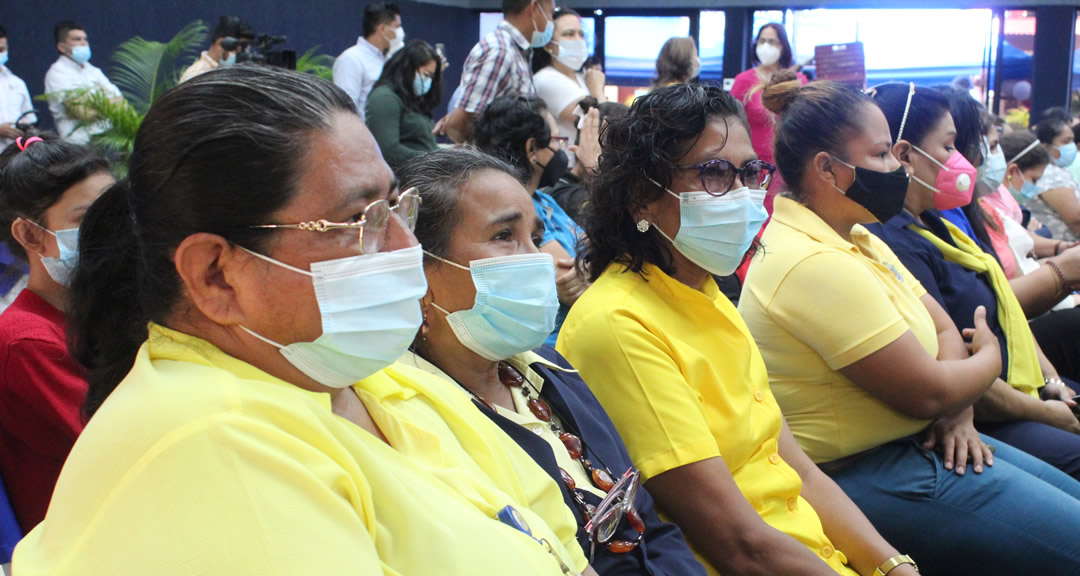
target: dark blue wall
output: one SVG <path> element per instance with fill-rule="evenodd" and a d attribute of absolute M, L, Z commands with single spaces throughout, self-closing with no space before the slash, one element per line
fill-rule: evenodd
<path fill-rule="evenodd" d="M 288 47 L 301 53 L 318 44 L 322 53 L 337 55 L 355 43 L 362 30 L 362 11 L 367 2 L 358 0 L 321 0 L 317 2 L 300 2 L 283 0 L 85 0 L 0 0 L 0 24 L 7 29 L 11 54 L 9 68 L 26 81 L 33 96 L 44 92 L 44 74 L 57 57 L 53 35 L 55 23 L 63 19 L 75 19 L 85 27 L 93 50 L 92 63 L 109 73 L 111 51 L 120 43 L 136 35 L 152 40 L 166 41 L 185 24 L 197 19 L 203 20 L 211 29 L 221 14 L 236 14 L 248 20 L 257 32 L 288 36 Z M 437 118 L 445 111 L 445 103 L 458 83 L 463 62 L 478 36 L 479 17 L 477 13 L 465 9 L 398 0 L 408 39 L 423 39 L 433 44 L 445 43 L 451 65 L 448 73 L 443 108 L 435 113 Z M 39 102 L 38 109 L 46 109 L 45 102 Z"/>

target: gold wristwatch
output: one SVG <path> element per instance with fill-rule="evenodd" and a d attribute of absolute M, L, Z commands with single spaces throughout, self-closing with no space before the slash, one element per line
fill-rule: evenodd
<path fill-rule="evenodd" d="M 904 554 L 900 554 L 886 560 L 885 562 L 875 569 L 873 576 L 885 576 L 896 567 L 903 564 L 909 564 L 913 566 L 918 573 L 918 568 L 915 562 L 910 556 Z"/>

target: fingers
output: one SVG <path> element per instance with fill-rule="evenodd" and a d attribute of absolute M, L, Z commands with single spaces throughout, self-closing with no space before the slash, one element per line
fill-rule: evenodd
<path fill-rule="evenodd" d="M 936 426 L 931 426 L 927 428 L 926 432 L 922 446 L 924 450 L 932 450 L 936 445 L 938 440 L 937 437 Z"/>
<path fill-rule="evenodd" d="M 944 453 L 943 452 L 944 467 L 948 470 L 954 470 L 957 445 L 956 438 L 950 435 L 945 438 L 943 443 Z M 958 475 L 963 473 L 959 470 L 957 470 Z"/>
<path fill-rule="evenodd" d="M 990 447 L 990 446 L 980 441 L 981 450 L 983 457 L 983 461 L 986 466 L 991 467 L 994 465 L 993 452 Z"/>
<path fill-rule="evenodd" d="M 984 461 L 983 445 L 980 439 L 977 437 L 968 444 L 968 451 L 972 459 L 972 469 L 977 474 L 981 474 L 983 471 L 983 459 Z"/>
<path fill-rule="evenodd" d="M 974 321 L 975 331 L 984 330 L 988 330 L 986 322 L 986 310 L 984 306 L 980 306 L 976 308 L 974 315 Z"/>

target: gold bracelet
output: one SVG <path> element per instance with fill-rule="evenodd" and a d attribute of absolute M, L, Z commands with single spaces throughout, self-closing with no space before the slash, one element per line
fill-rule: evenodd
<path fill-rule="evenodd" d="M 890 558 L 874 570 L 873 576 L 886 576 L 887 574 L 898 566 L 904 564 L 910 564 L 918 572 L 918 568 L 915 562 L 907 555 L 903 554 L 899 554 L 891 558 Z"/>

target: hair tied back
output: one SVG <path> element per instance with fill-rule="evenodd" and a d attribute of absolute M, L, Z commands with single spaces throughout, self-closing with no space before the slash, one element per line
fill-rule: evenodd
<path fill-rule="evenodd" d="M 773 74 L 772 80 L 765 87 L 762 94 L 762 105 L 767 109 L 775 114 L 780 115 L 796 100 L 802 87 L 802 83 L 794 72 L 789 70 L 781 70 Z"/>

